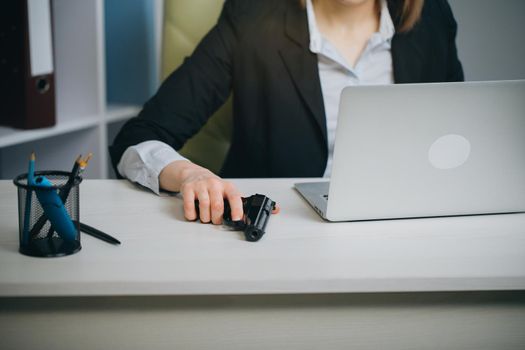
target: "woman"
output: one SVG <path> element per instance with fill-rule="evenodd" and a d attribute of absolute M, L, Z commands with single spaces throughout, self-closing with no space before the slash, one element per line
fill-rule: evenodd
<path fill-rule="evenodd" d="M 197 219 L 193 201 L 199 199 L 200 221 L 220 224 L 223 211 L 223 198 L 227 198 L 232 208 L 232 218 L 237 221 L 242 215 L 240 194 L 231 183 L 181 157 L 175 152 L 198 130 L 233 91 L 234 122 L 232 143 L 220 175 L 226 177 L 318 177 L 329 174 L 334 141 L 339 96 L 342 88 L 347 85 L 463 81 L 463 71 L 457 56 L 455 40 L 457 26 L 447 0 L 376 0 L 227 0 L 217 24 L 204 38 L 191 56 L 164 82 L 156 95 L 146 103 L 142 112 L 123 127 L 110 150 L 114 165 L 121 175 L 157 191 L 161 189 L 182 192 L 185 216 L 189 220 Z"/>

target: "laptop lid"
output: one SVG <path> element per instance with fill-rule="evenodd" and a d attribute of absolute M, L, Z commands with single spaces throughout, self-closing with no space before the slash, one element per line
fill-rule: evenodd
<path fill-rule="evenodd" d="M 525 81 L 501 81 L 497 82 L 480 82 L 347 87 L 342 91 L 326 219 L 333 221 L 502 213 L 525 211 Z"/>

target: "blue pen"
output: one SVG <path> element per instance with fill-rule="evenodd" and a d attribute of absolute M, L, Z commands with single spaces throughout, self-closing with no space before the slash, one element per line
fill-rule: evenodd
<path fill-rule="evenodd" d="M 65 240 L 75 240 L 77 235 L 77 231 L 58 194 L 53 188 L 52 184 L 45 176 L 38 176 L 35 181 L 36 195 L 42 207 L 47 218 L 58 235 Z"/>
<path fill-rule="evenodd" d="M 26 195 L 26 199 L 24 217 L 24 222 L 22 240 L 22 244 L 25 245 L 28 243 L 29 235 L 29 230 L 31 211 L 32 191 L 31 187 L 35 185 L 34 171 L 35 165 L 35 154 L 36 153 L 32 152 L 30 157 L 28 169 L 27 182 L 28 187 Z"/>

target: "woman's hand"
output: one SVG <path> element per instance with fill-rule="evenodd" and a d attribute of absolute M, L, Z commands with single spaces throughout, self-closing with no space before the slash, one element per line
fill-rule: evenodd
<path fill-rule="evenodd" d="M 221 224 L 224 211 L 224 198 L 228 199 L 231 209 L 232 220 L 241 220 L 243 215 L 241 195 L 232 183 L 222 179 L 207 169 L 185 160 L 173 162 L 166 166 L 161 172 L 159 176 L 160 187 L 166 190 L 181 192 L 184 202 L 184 214 L 186 219 L 192 221 L 197 219 L 197 214 L 195 206 L 195 200 L 199 200 L 199 213 L 201 222 L 206 223 Z"/>
<path fill-rule="evenodd" d="M 195 206 L 195 200 L 199 200 L 199 214 L 201 222 L 206 223 L 221 224 L 224 211 L 224 198 L 228 199 L 231 210 L 231 216 L 233 221 L 241 220 L 243 216 L 243 208 L 241 195 L 234 185 L 230 182 L 219 177 L 207 169 L 185 160 L 181 160 L 172 162 L 163 169 L 159 176 L 160 187 L 166 190 L 176 192 L 181 192 L 184 202 L 184 214 L 186 219 L 192 221 L 197 219 L 197 212 Z M 276 209 L 272 212 L 276 215 L 280 210 L 277 204 Z"/>

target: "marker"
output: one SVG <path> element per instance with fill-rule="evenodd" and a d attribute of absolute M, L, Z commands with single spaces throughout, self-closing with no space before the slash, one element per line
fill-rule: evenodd
<path fill-rule="evenodd" d="M 52 227 L 62 239 L 66 240 L 76 240 L 77 232 L 76 228 L 67 212 L 61 199 L 53 187 L 52 183 L 44 176 L 38 176 L 35 181 L 36 195 L 44 211 L 45 215 L 50 222 Z"/>

